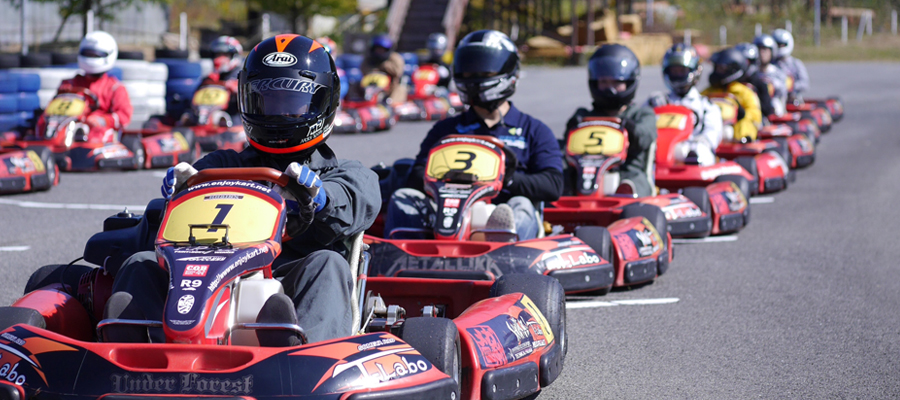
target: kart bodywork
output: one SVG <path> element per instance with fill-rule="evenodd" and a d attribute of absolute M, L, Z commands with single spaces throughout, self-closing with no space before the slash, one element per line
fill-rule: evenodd
<path fill-rule="evenodd" d="M 85 249 L 85 260 L 103 265 L 84 274 L 76 287 L 57 282 L 29 292 L 10 307 L 0 308 L 0 359 L 6 366 L 0 384 L 0 397 L 19 398 L 194 398 L 198 397 L 249 398 L 385 399 L 390 398 L 522 398 L 553 382 L 561 371 L 566 349 L 564 294 L 556 281 L 502 282 L 367 277 L 367 258 L 360 235 L 353 237 L 348 262 L 356 279 L 353 294 L 354 336 L 307 344 L 303 328 L 293 323 L 257 323 L 256 316 L 268 297 L 283 292 L 280 282 L 272 278 L 271 264 L 281 250 L 281 236 L 286 223 L 286 204 L 278 192 L 253 180 L 289 185 L 294 182 L 274 169 L 252 168 L 204 170 L 190 179 L 189 188 L 175 195 L 167 204 L 161 200 L 151 202 L 143 216 L 119 214 L 104 222 L 105 231 L 92 237 Z M 155 246 L 161 267 L 169 269 L 170 285 L 162 321 L 102 318 L 104 306 L 112 291 L 111 269 L 125 254 L 143 249 L 139 236 L 158 229 Z M 111 329 L 124 326 L 163 330 L 166 343 L 113 343 L 106 340 Z M 286 331 L 302 339 L 302 346 L 260 347 L 256 331 Z M 450 329 L 448 338 L 434 337 L 428 327 L 442 323 Z M 435 348 L 449 349 L 439 355 Z"/>
<path fill-rule="evenodd" d="M 344 133 L 371 132 L 388 130 L 396 124 L 398 117 L 393 109 L 384 104 L 385 92 L 390 84 L 390 77 L 382 72 L 372 72 L 363 77 L 359 83 L 352 88 L 345 100 L 341 104 L 341 108 L 336 115 L 334 131 Z"/>
<path fill-rule="evenodd" d="M 52 152 L 45 147 L 31 147 L 23 150 L 15 149 L 6 149 L 0 148 L 0 194 L 17 193 L 46 190 L 59 184 L 59 170 Z"/>

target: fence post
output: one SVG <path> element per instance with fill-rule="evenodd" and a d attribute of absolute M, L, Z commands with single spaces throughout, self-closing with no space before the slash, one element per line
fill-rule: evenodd
<path fill-rule="evenodd" d="M 188 34 L 187 15 L 185 11 L 180 14 L 180 26 L 179 45 L 179 49 L 183 50 L 187 49 L 187 38 Z"/>
<path fill-rule="evenodd" d="M 595 44 L 595 32 L 593 29 L 593 23 L 595 18 L 594 11 L 594 0 L 587 0 L 586 29 L 586 45 L 589 47 L 593 47 Z"/>
<path fill-rule="evenodd" d="M 897 20 L 898 20 L 897 16 L 897 12 L 896 10 L 892 10 L 891 15 L 891 31 L 892 35 L 897 35 L 897 30 L 898 32 L 897 25 Z"/>
<path fill-rule="evenodd" d="M 867 15 L 867 23 L 866 34 L 869 36 L 873 35 L 872 34 L 873 26 L 873 12 L 868 12 Z"/>
<path fill-rule="evenodd" d="M 22 0 L 21 9 L 21 22 L 20 26 L 21 30 L 21 55 L 27 55 L 29 50 L 28 46 L 27 33 L 27 28 L 28 22 L 27 18 L 28 0 Z"/>
<path fill-rule="evenodd" d="M 86 28 L 87 32 L 85 33 L 91 33 L 94 29 L 94 14 L 93 10 L 88 10 L 86 14 Z"/>
<path fill-rule="evenodd" d="M 814 43 L 816 47 L 819 47 L 821 43 L 820 42 L 821 5 L 821 0 L 815 0 L 814 3 Z"/>
<path fill-rule="evenodd" d="M 762 27 L 761 23 L 756 23 L 755 28 L 755 36 L 758 36 L 762 34 Z"/>
<path fill-rule="evenodd" d="M 725 46 L 727 43 L 727 30 L 726 26 L 722 25 L 719 30 L 720 42 L 721 45 Z"/>
<path fill-rule="evenodd" d="M 266 39 L 266 38 L 270 37 L 270 16 L 267 12 L 262 15 L 261 29 L 261 33 L 262 39 Z M 336 49 L 330 49 L 333 51 Z"/>
<path fill-rule="evenodd" d="M 689 29 L 685 29 L 684 34 L 684 44 L 688 46 L 691 46 L 692 37 L 691 36 L 691 30 Z"/>
<path fill-rule="evenodd" d="M 785 23 L 785 30 L 786 30 L 791 33 L 792 33 L 792 22 L 791 20 L 787 20 Z"/>
<path fill-rule="evenodd" d="M 646 3 L 647 10 L 646 25 L 651 28 L 654 24 L 654 10 L 653 8 L 654 0 L 647 0 Z"/>
<path fill-rule="evenodd" d="M 861 42 L 865 31 L 867 21 L 866 16 L 866 14 L 862 14 L 860 18 L 858 30 L 857 35 L 857 41 Z"/>
<path fill-rule="evenodd" d="M 571 0 L 571 18 L 572 32 L 571 41 L 572 51 L 574 52 L 578 46 L 578 33 L 579 35 L 578 26 L 578 16 L 576 11 L 577 5 L 577 0 Z"/>
<path fill-rule="evenodd" d="M 841 25 L 842 23 L 842 39 L 842 43 L 846 44 L 848 40 L 848 19 L 845 15 L 844 17 L 843 15 Z"/>

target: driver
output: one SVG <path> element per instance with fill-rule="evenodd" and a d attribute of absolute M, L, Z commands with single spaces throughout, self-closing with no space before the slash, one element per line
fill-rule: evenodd
<path fill-rule="evenodd" d="M 802 61 L 792 56 L 792 52 L 794 47 L 794 39 L 791 33 L 784 29 L 777 29 L 772 32 L 772 36 L 778 47 L 775 56 L 775 64 L 790 77 L 793 78 L 793 87 L 789 95 L 792 99 L 799 98 L 803 92 L 809 89 L 810 85 L 810 79 L 806 67 Z"/>
<path fill-rule="evenodd" d="M 192 166 L 184 163 L 169 169 L 163 181 L 162 192 L 167 199 L 184 186 L 187 179 L 199 169 L 233 167 L 269 167 L 284 171 L 300 184 L 296 192 L 284 188 L 282 192 L 288 203 L 289 214 L 283 251 L 273 264 L 273 274 L 281 279 L 286 295 L 275 295 L 267 301 L 260 312 L 261 322 L 297 323 L 304 328 L 310 342 L 349 336 L 351 332 L 351 292 L 354 282 L 344 255 L 347 251 L 345 240 L 369 227 L 374 221 L 380 207 L 380 191 L 375 173 L 358 162 L 338 159 L 325 141 L 331 133 L 339 98 L 339 83 L 334 61 L 320 44 L 304 36 L 285 34 L 264 40 L 250 51 L 240 75 L 239 106 L 250 144 L 244 151 L 218 150 L 207 155 Z M 161 320 L 168 283 L 168 273 L 158 266 L 155 252 L 148 251 L 135 254 L 125 262 L 117 274 L 113 288 L 114 296 L 120 296 L 120 314 L 104 317 Z M 299 345 L 299 338 L 276 332 L 257 332 L 263 346 Z M 147 340 L 144 328 L 116 327 L 120 333 L 115 335 L 118 341 Z M 287 53 L 296 58 L 296 64 L 268 66 L 266 56 L 273 53 Z M 161 331 L 151 332 L 153 342 L 160 341 Z M 287 315 L 273 310 L 295 310 Z M 118 312 L 107 307 L 107 314 Z"/>
<path fill-rule="evenodd" d="M 436 32 L 429 35 L 426 45 L 428 53 L 428 57 L 421 60 L 419 65 L 434 64 L 439 75 L 438 86 L 445 88 L 449 87 L 451 80 L 450 66 L 444 60 L 448 46 L 448 39 L 446 35 L 440 32 Z"/>
<path fill-rule="evenodd" d="M 96 109 L 89 114 L 85 122 L 90 128 L 87 140 L 108 143 L 116 141 L 118 132 L 130 123 L 133 113 L 133 109 L 126 89 L 117 78 L 106 73 L 115 65 L 118 53 L 116 40 L 105 31 L 95 31 L 86 35 L 80 43 L 78 58 L 79 68 L 85 72 L 62 82 L 59 89 L 60 92 L 75 91 L 80 88 L 87 88 L 95 95 L 97 100 Z M 43 116 L 39 119 L 38 124 L 46 124 Z"/>
<path fill-rule="evenodd" d="M 585 117 L 617 117 L 622 119 L 622 126 L 626 129 L 629 136 L 629 146 L 626 159 L 619 168 L 622 184 L 630 187 L 631 191 L 640 197 L 651 196 L 655 185 L 652 176 L 654 150 L 657 137 L 655 112 L 648 107 L 636 106 L 631 103 L 636 93 L 640 77 L 640 64 L 634 53 L 626 47 L 618 44 L 606 44 L 597 49 L 588 62 L 590 92 L 593 99 L 593 110 L 579 108 L 567 123 L 566 132 L 572 131 Z"/>
<path fill-rule="evenodd" d="M 368 54 L 360 70 L 364 76 L 374 71 L 379 71 L 388 75 L 391 79 L 390 85 L 386 90 L 385 94 L 390 100 L 392 104 L 400 104 L 406 101 L 407 96 L 406 85 L 401 82 L 404 74 L 405 62 L 402 56 L 393 50 L 393 42 L 388 35 L 382 34 L 374 36 L 371 42 Z"/>
<path fill-rule="evenodd" d="M 556 138 L 550 129 L 540 121 L 520 111 L 508 100 L 515 92 L 519 71 L 519 56 L 513 42 L 502 32 L 491 30 L 482 30 L 467 34 L 456 49 L 453 66 L 453 76 L 462 100 L 471 107 L 462 114 L 436 123 L 422 142 L 412 171 L 407 182 L 407 188 L 397 190 L 392 196 L 388 206 L 384 232 L 388 236 L 392 230 L 399 227 L 433 228 L 434 207 L 422 192 L 426 162 L 430 149 L 447 135 L 459 134 L 492 136 L 501 140 L 517 160 L 515 171 L 507 171 L 504 188 L 494 203 L 500 203 L 489 217 L 486 229 L 514 230 L 521 241 L 537 237 L 540 224 L 535 213 L 533 202 L 553 202 L 562 195 L 562 158 Z"/>
<path fill-rule="evenodd" d="M 767 85 L 758 89 L 761 90 L 768 90 L 771 97 L 771 106 L 775 116 L 783 116 L 786 112 L 786 107 L 788 94 L 787 89 L 787 75 L 774 63 L 778 46 L 775 40 L 771 35 L 765 34 L 760 34 L 753 40 L 758 49 L 760 65 L 758 74 L 762 81 Z"/>
<path fill-rule="evenodd" d="M 748 67 L 748 62 L 740 50 L 731 46 L 712 55 L 710 60 L 713 65 L 713 71 L 709 77 L 710 86 L 701 93 L 708 95 L 715 93 L 729 93 L 734 95 L 740 107 L 738 114 L 738 120 L 734 126 L 733 141 L 743 142 L 756 140 L 758 130 L 762 123 L 762 115 L 759 98 L 754 91 L 741 82 Z"/>
<path fill-rule="evenodd" d="M 213 55 L 214 71 L 217 80 L 224 81 L 237 80 L 244 60 L 242 46 L 236 38 L 228 36 L 220 36 L 210 44 L 210 51 Z"/>
<path fill-rule="evenodd" d="M 671 47 L 665 54 L 662 62 L 664 82 L 671 92 L 667 94 L 656 93 L 648 101 L 648 106 L 657 107 L 668 104 L 679 105 L 689 108 L 697 115 L 698 121 L 689 140 L 679 143 L 676 147 L 675 156 L 679 161 L 694 160 L 701 165 L 712 165 L 716 163 L 715 150 L 722 140 L 723 122 L 720 109 L 705 96 L 701 95 L 695 87 L 702 74 L 702 66 L 700 58 L 693 46 L 678 43 Z"/>

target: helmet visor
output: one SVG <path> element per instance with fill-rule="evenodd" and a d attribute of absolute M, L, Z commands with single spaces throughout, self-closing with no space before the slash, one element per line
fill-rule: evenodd
<path fill-rule="evenodd" d="M 331 103 L 331 90 L 323 84 L 304 77 L 277 77 L 256 79 L 243 84 L 241 88 L 240 105 L 240 111 L 245 114 L 249 114 L 259 119 L 282 123 L 287 122 L 293 122 L 302 123 L 310 119 L 316 119 Z"/>
<path fill-rule="evenodd" d="M 625 58 L 609 56 L 610 57 L 600 57 L 590 60 L 588 68 L 591 79 L 598 80 L 602 78 L 610 78 L 617 81 L 629 81 L 634 79 L 633 74 L 635 70 L 638 66 L 635 60 L 630 60 Z"/>
<path fill-rule="evenodd" d="M 79 55 L 90 58 L 104 58 L 110 55 L 109 53 L 101 50 L 90 48 L 83 48 L 79 50 Z"/>
<path fill-rule="evenodd" d="M 495 46 L 481 45 L 470 45 L 459 49 L 454 58 L 454 76 L 475 78 L 476 77 L 488 78 L 506 72 L 510 72 L 514 70 L 517 57 L 515 57 L 515 49 L 510 50 L 502 48 L 503 44 L 499 42 Z"/>

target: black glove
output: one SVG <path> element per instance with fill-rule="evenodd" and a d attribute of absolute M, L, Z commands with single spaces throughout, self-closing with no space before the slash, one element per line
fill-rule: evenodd
<path fill-rule="evenodd" d="M 738 103 L 737 115 L 737 119 L 738 121 L 743 120 L 746 114 L 745 109 L 739 104 Z"/>
<path fill-rule="evenodd" d="M 623 118 L 621 124 L 621 125 L 629 135 L 636 135 L 636 124 L 634 120 L 627 118 Z"/>
<path fill-rule="evenodd" d="M 515 174 L 517 170 L 518 162 L 516 155 L 510 150 L 504 146 L 502 149 L 505 155 L 506 160 L 505 167 L 505 171 L 503 186 L 504 188 L 508 188 L 513 183 L 513 179 Z"/>

